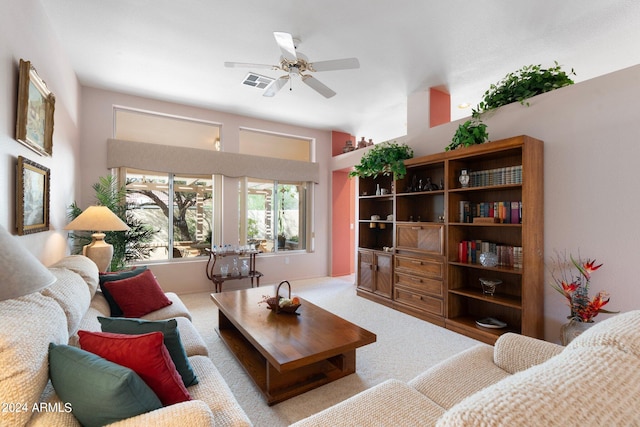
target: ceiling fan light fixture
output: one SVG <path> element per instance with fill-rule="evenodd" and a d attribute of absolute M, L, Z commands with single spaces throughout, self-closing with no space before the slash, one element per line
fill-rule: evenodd
<path fill-rule="evenodd" d="M 293 76 L 301 77 L 302 82 L 327 99 L 336 95 L 334 91 L 313 77 L 307 72 L 344 70 L 360 68 L 358 58 L 348 58 L 323 61 L 311 63 L 305 55 L 296 51 L 299 40 L 284 32 L 273 32 L 276 42 L 281 51 L 280 64 L 276 65 L 230 62 L 224 62 L 225 67 L 232 68 L 240 67 L 249 68 L 265 68 L 273 70 L 278 70 L 288 73 L 275 79 L 250 72 L 242 83 L 252 87 L 264 89 L 263 96 L 272 97 L 289 82 L 291 90 Z"/>

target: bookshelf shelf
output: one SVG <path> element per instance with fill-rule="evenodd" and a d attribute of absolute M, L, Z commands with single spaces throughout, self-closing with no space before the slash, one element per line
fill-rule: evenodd
<path fill-rule="evenodd" d="M 517 309 L 521 309 L 521 302 L 520 298 L 508 295 L 503 295 L 499 293 L 495 293 L 493 296 L 484 295 L 481 290 L 474 288 L 461 288 L 449 290 L 449 292 L 466 297 L 480 300 L 488 303 L 500 305 Z"/>
<path fill-rule="evenodd" d="M 519 268 L 499 266 L 493 267 L 486 267 L 478 263 L 465 263 L 454 261 L 450 261 L 448 266 L 456 266 L 466 268 L 481 270 L 498 272 L 504 274 L 508 274 L 523 275 L 523 269 Z"/>
<path fill-rule="evenodd" d="M 506 329 L 494 329 L 482 328 L 475 323 L 477 317 L 467 316 L 458 316 L 460 317 L 450 318 L 446 320 L 445 324 L 447 328 L 468 336 L 478 337 L 481 341 L 490 342 L 495 342 L 500 335 L 507 332 L 520 333 L 519 330 L 507 327 Z"/>

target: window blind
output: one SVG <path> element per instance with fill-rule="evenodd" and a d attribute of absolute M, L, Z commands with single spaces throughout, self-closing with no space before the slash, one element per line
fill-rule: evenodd
<path fill-rule="evenodd" d="M 250 177 L 270 180 L 287 181 L 301 181 L 319 183 L 319 164 L 317 163 L 217 151 L 200 149 L 112 139 L 107 139 L 107 168 L 114 168 L 124 167 L 177 174 L 219 174 L 229 177 Z"/>

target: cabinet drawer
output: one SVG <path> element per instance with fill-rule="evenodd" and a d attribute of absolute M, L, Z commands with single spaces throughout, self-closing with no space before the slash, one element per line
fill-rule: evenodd
<path fill-rule="evenodd" d="M 415 274 L 436 279 L 443 279 L 444 262 L 431 259 L 407 257 L 406 256 L 396 255 L 396 270 L 399 271 L 411 274 Z"/>
<path fill-rule="evenodd" d="M 360 250 L 358 251 L 359 261 L 362 263 L 373 264 L 373 252 L 371 251 L 364 250 Z"/>
<path fill-rule="evenodd" d="M 395 283 L 398 285 L 409 288 L 439 297 L 444 296 L 443 283 L 441 280 L 436 280 L 423 277 L 410 275 L 401 273 L 396 273 L 396 278 Z"/>
<path fill-rule="evenodd" d="M 433 314 L 441 316 L 444 314 L 443 307 L 443 301 L 437 298 L 424 295 L 421 294 L 402 287 L 395 287 L 394 292 L 394 300 L 399 303 Z"/>
<path fill-rule="evenodd" d="M 405 249 L 440 255 L 444 255 L 444 239 L 443 226 L 438 224 L 398 224 L 396 228 L 396 245 L 398 249 Z"/>

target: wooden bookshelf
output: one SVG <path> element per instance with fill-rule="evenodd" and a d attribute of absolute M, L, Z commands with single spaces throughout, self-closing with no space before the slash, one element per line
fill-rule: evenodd
<path fill-rule="evenodd" d="M 508 331 L 539 338 L 543 337 L 544 267 L 543 142 L 525 135 L 506 139 L 405 161 L 408 174 L 393 184 L 394 193 L 385 195 L 375 195 L 376 186 L 392 187 L 390 181 L 360 179 L 361 195 L 359 199 L 359 248 L 366 262 L 358 264 L 358 294 L 493 345 L 499 335 Z M 463 241 L 483 241 L 497 245 L 508 255 L 511 248 L 522 248 L 521 266 L 505 265 L 486 267 L 478 263 L 459 259 L 459 244 Z M 497 202 L 518 202 L 517 218 L 497 219 L 484 218 L 475 222 L 471 218 L 461 219 L 461 203 L 466 201 L 478 209 Z M 483 295 L 479 277 L 503 280 L 493 296 Z M 478 326 L 475 321 L 485 317 L 494 317 L 507 323 L 507 328 L 495 329 Z M 458 180 L 462 168 L 473 174 L 470 186 L 463 189 Z M 381 270 L 376 266 L 376 254 L 385 256 L 385 267 L 391 259 L 393 267 Z M 371 226 L 371 215 L 379 214 L 386 224 L 381 228 Z M 391 253 L 380 253 L 385 246 L 393 248 Z M 383 277 L 381 286 L 376 284 L 377 275 Z M 385 218 L 389 213 L 394 213 L 392 222 Z"/>

